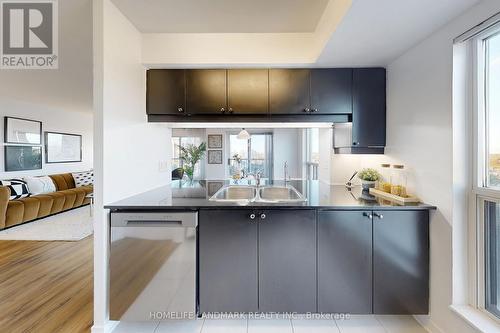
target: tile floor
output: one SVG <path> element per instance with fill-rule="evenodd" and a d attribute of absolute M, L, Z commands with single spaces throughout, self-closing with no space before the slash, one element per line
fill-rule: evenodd
<path fill-rule="evenodd" d="M 201 319 L 197 320 L 152 322 L 139 323 L 121 322 L 113 331 L 113 333 L 283 333 L 403 333 L 424 333 L 427 331 L 417 323 L 413 317 L 409 316 L 382 316 L 364 315 L 362 316 L 352 316 L 348 319 L 341 320 L 315 319 L 237 319 L 230 320 L 212 319 Z"/>

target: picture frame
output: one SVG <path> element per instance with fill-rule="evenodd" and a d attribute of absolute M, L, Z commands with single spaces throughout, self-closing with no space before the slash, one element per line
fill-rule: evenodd
<path fill-rule="evenodd" d="M 6 116 L 4 118 L 4 142 L 8 144 L 17 144 L 40 145 L 42 144 L 42 122 L 40 121 L 22 118 Z"/>
<path fill-rule="evenodd" d="M 220 148 L 220 150 L 223 146 L 222 145 L 222 138 L 223 138 L 222 134 L 209 134 L 208 137 L 208 148 Z"/>
<path fill-rule="evenodd" d="M 4 145 L 4 150 L 5 172 L 17 171 L 34 170 L 42 169 L 42 146 L 13 145 Z"/>
<path fill-rule="evenodd" d="M 208 150 L 208 164 L 222 164 L 222 150 Z"/>
<path fill-rule="evenodd" d="M 62 163 L 71 163 L 82 162 L 82 135 L 66 133 L 45 131 L 45 161 L 47 164 Z"/>

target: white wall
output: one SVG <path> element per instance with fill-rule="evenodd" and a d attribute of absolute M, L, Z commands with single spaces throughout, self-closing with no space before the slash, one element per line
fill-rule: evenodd
<path fill-rule="evenodd" d="M 207 151 L 204 158 L 205 168 L 205 178 L 211 180 L 219 180 L 227 178 L 227 160 L 229 157 L 228 152 L 229 139 L 225 132 L 229 132 L 232 130 L 212 128 L 207 128 L 205 131 L 205 135 L 204 139 L 207 144 Z M 218 149 L 208 149 L 208 135 L 215 134 L 223 135 L 222 160 L 222 164 L 208 164 L 208 150 L 220 150 Z"/>
<path fill-rule="evenodd" d="M 417 318 L 428 327 L 434 330 L 438 327 L 444 332 L 472 332 L 476 331 L 448 309 L 452 301 L 452 232 L 460 220 L 454 218 L 453 209 L 462 202 L 452 202 L 454 185 L 453 179 L 452 92 L 452 67 L 453 63 L 452 50 L 452 39 L 500 10 L 500 2 L 496 0 L 485 0 L 445 26 L 422 42 L 408 51 L 388 66 L 387 152 L 391 157 L 413 167 L 413 176 L 409 182 L 409 189 L 415 191 L 424 201 L 437 206 L 439 211 L 432 213 L 431 228 L 431 272 L 430 317 L 422 316 Z M 454 286 L 462 289 L 466 288 L 466 284 Z M 456 298 L 455 302 L 465 302 Z"/>
<path fill-rule="evenodd" d="M 59 68 L 55 70 L 0 70 L 0 77 L 0 147 L 0 179 L 28 175 L 42 175 L 83 170 L 91 168 L 93 164 L 92 151 L 93 138 L 92 125 L 92 27 L 92 0 L 67 0 L 58 2 L 59 20 Z M 13 116 L 43 121 L 43 131 L 56 131 L 83 135 L 83 151 L 82 162 L 78 163 L 48 164 L 43 163 L 43 169 L 21 172 L 4 172 L 3 123 L 3 116 Z"/>
<path fill-rule="evenodd" d="M 170 136 L 171 130 L 162 124 L 148 123 L 145 109 L 146 97 L 146 75 L 145 68 L 140 64 L 141 54 L 141 35 L 111 2 L 105 0 L 104 35 L 103 121 L 104 171 L 104 202 L 107 203 L 166 184 L 170 181 L 171 171 L 169 167 L 159 170 L 159 163 L 170 162 L 171 151 Z"/>
<path fill-rule="evenodd" d="M 332 183 L 332 174 L 331 170 L 332 166 L 331 162 L 332 146 L 332 128 L 319 128 L 319 133 L 318 137 L 319 143 L 319 150 L 320 154 L 319 157 L 318 176 L 318 180 L 328 184 Z"/>
<path fill-rule="evenodd" d="M 96 159 L 103 162 L 96 163 L 96 199 L 94 247 L 94 332 L 102 332 L 107 321 L 107 263 L 109 222 L 102 205 L 170 183 L 171 130 L 164 125 L 147 123 L 145 108 L 145 69 L 141 64 L 141 35 L 134 27 L 109 0 L 94 0 L 95 55 L 95 77 L 96 141 L 103 144 L 101 148 L 97 143 L 95 151 Z M 160 164 L 166 165 L 161 171 Z"/>
<path fill-rule="evenodd" d="M 93 167 L 93 114 L 90 112 L 84 112 L 64 109 L 60 110 L 38 104 L 22 102 L 5 98 L 0 99 L 0 119 L 2 123 L 0 126 L 0 138 L 3 143 L 4 134 L 3 117 L 8 116 L 37 120 L 42 122 L 42 132 L 49 131 L 77 134 L 82 135 L 82 162 L 72 163 L 45 164 L 45 157 L 44 136 L 42 133 L 42 146 L 43 158 L 42 169 L 36 170 L 13 172 L 5 172 L 3 148 L 6 144 L 0 144 L 2 148 L 0 155 L 0 179 L 19 177 L 30 175 L 44 175 L 69 172 L 88 170 Z"/>

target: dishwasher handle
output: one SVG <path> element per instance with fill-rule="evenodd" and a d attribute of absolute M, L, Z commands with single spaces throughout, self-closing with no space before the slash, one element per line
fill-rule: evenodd
<path fill-rule="evenodd" d="M 160 227 L 168 227 L 173 226 L 178 227 L 182 227 L 182 221 L 160 220 L 128 220 L 126 224 L 126 226 L 135 227 L 145 227 L 149 226 Z"/>
<path fill-rule="evenodd" d="M 196 227 L 198 223 L 198 212 L 164 212 L 111 212 L 111 227 Z"/>

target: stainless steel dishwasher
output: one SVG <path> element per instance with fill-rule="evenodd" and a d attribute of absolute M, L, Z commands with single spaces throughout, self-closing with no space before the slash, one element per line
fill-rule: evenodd
<path fill-rule="evenodd" d="M 124 321 L 141 321 L 195 318 L 196 308 L 196 231 L 198 220 L 198 212 L 111 212 L 111 223 L 109 273 L 110 289 L 110 319 Z"/>

